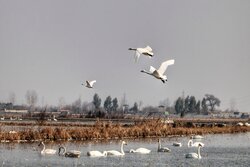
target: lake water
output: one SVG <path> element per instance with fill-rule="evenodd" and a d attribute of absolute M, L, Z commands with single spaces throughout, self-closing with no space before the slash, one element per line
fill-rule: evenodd
<path fill-rule="evenodd" d="M 122 157 L 109 157 L 91 158 L 86 155 L 87 151 L 94 150 L 98 150 L 102 151 L 111 149 L 120 150 L 119 141 L 95 142 L 80 142 L 50 143 L 46 143 L 46 147 L 49 148 L 58 149 L 58 145 L 62 144 L 66 146 L 68 150 L 80 150 L 82 153 L 80 158 L 71 158 L 61 157 L 57 155 L 47 155 L 43 156 L 39 153 L 37 143 L 19 143 L 21 144 L 13 143 L 0 143 L 0 166 L 14 166 L 18 167 L 25 166 L 46 166 L 50 167 L 59 166 L 104 166 L 145 166 L 149 167 L 154 166 L 192 166 L 196 167 L 201 166 L 214 166 L 218 167 L 227 166 L 235 166 L 250 167 L 250 133 L 241 134 L 207 135 L 201 141 L 205 143 L 205 147 L 201 148 L 201 153 L 202 159 L 186 159 L 184 154 L 191 152 L 197 152 L 197 148 L 187 148 L 188 137 L 170 138 L 162 138 L 162 145 L 171 148 L 171 153 L 157 153 L 157 139 L 126 140 L 128 145 L 124 146 L 125 152 L 135 148 L 144 147 L 152 150 L 150 154 L 145 155 L 129 153 Z M 183 147 L 176 147 L 172 146 L 172 143 L 177 141 L 182 143 Z"/>

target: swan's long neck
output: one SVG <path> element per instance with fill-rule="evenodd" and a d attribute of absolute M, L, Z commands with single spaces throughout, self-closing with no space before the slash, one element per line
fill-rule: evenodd
<path fill-rule="evenodd" d="M 107 156 L 107 151 L 103 151 L 103 156 Z"/>
<path fill-rule="evenodd" d="M 197 151 L 198 157 L 199 158 L 201 158 L 200 151 L 201 146 L 198 147 L 198 153 Z"/>
<path fill-rule="evenodd" d="M 158 150 L 162 149 L 161 148 L 161 143 L 159 139 L 158 141 Z"/>
<path fill-rule="evenodd" d="M 191 140 L 189 140 L 188 143 L 188 147 L 191 147 L 193 145 L 193 141 Z"/>
<path fill-rule="evenodd" d="M 45 144 L 43 143 L 41 143 L 43 147 L 43 148 L 41 152 L 42 154 L 45 150 Z"/>
<path fill-rule="evenodd" d="M 153 74 L 145 70 L 141 70 L 142 73 L 145 73 L 151 75 Z"/>
<path fill-rule="evenodd" d="M 61 155 L 65 155 L 66 151 L 66 148 L 62 146 L 59 148 L 59 150 L 58 154 Z M 63 152 L 61 154 L 61 150 L 63 149 Z"/>
<path fill-rule="evenodd" d="M 123 148 L 124 143 L 122 143 L 121 146 L 121 153 L 124 154 L 125 154 Z"/>
<path fill-rule="evenodd" d="M 128 50 L 132 50 L 136 51 L 138 49 L 133 48 L 129 48 Z"/>

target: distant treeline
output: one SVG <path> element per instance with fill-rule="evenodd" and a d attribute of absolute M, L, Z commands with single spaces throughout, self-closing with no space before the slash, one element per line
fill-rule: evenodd
<path fill-rule="evenodd" d="M 182 118 L 183 117 L 188 113 L 201 114 L 207 115 L 210 112 L 208 111 L 212 112 L 215 111 L 215 107 L 218 106 L 220 106 L 220 102 L 221 102 L 218 98 L 211 94 L 205 94 L 205 97 L 200 101 L 199 99 L 198 102 L 194 96 L 180 97 L 176 100 L 175 104 L 175 108 L 176 114 L 180 114 Z"/>
<path fill-rule="evenodd" d="M 26 93 L 27 105 L 13 105 L 13 103 L 0 103 L 0 110 L 9 109 L 27 109 L 30 115 L 35 111 L 50 113 L 58 111 L 67 111 L 73 114 L 81 114 L 85 117 L 93 118 L 98 117 L 103 118 L 105 117 L 110 118 L 114 118 L 123 117 L 124 114 L 142 114 L 150 116 L 156 113 L 171 114 L 177 114 L 183 117 L 187 114 L 200 114 L 207 115 L 211 112 L 215 111 L 216 107 L 220 106 L 220 100 L 212 94 L 205 94 L 202 100 L 196 100 L 195 96 L 178 97 L 171 106 L 168 102 L 158 106 L 147 106 L 142 108 L 142 101 L 135 102 L 131 108 L 126 102 L 125 96 L 119 103 L 117 98 L 112 98 L 111 96 L 107 96 L 102 105 L 102 100 L 98 94 L 94 94 L 92 102 L 82 102 L 80 98 L 75 101 L 71 104 L 65 104 L 62 102 L 57 106 L 50 106 L 40 107 L 35 105 L 37 100 L 37 95 L 34 91 L 30 91 Z M 63 101 L 62 99 L 58 101 Z"/>

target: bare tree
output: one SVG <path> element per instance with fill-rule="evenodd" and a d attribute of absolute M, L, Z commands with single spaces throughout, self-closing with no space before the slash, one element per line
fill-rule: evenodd
<path fill-rule="evenodd" d="M 65 101 L 66 100 L 62 97 L 59 98 L 58 107 L 60 110 L 66 105 Z"/>
<path fill-rule="evenodd" d="M 124 93 L 122 98 L 121 99 L 119 103 L 120 103 L 120 107 L 123 108 L 123 106 L 129 105 L 127 104 L 126 93 Z"/>
<path fill-rule="evenodd" d="M 140 112 L 143 104 L 143 101 L 140 100 L 138 104 L 138 109 Z"/>
<path fill-rule="evenodd" d="M 82 110 L 84 113 L 88 113 L 89 111 L 93 111 L 95 107 L 93 103 L 92 102 L 88 102 L 84 101 L 82 104 Z"/>
<path fill-rule="evenodd" d="M 230 109 L 231 111 L 235 111 L 236 109 L 236 99 L 235 98 L 231 98 L 230 101 Z"/>
<path fill-rule="evenodd" d="M 34 107 L 38 100 L 38 96 L 35 90 L 28 90 L 26 93 L 26 99 L 27 103 L 30 107 Z"/>
<path fill-rule="evenodd" d="M 9 95 L 9 102 L 13 104 L 14 105 L 16 100 L 16 96 L 14 92 L 10 92 Z"/>
<path fill-rule="evenodd" d="M 80 96 L 74 103 L 73 101 L 72 108 L 73 112 L 78 113 L 82 112 L 81 111 L 82 104 Z"/>
<path fill-rule="evenodd" d="M 206 103 L 207 101 L 208 103 L 209 108 L 210 106 L 210 111 L 214 111 L 215 110 L 215 106 L 219 106 L 218 107 L 220 106 L 220 102 L 221 102 L 218 98 L 211 94 L 205 94 Z"/>
<path fill-rule="evenodd" d="M 170 102 L 169 98 L 167 98 L 162 101 L 160 101 L 159 105 L 161 106 L 165 106 L 166 108 L 170 107 Z"/>

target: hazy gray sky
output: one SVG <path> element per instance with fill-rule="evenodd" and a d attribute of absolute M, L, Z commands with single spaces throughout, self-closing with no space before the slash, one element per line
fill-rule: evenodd
<path fill-rule="evenodd" d="M 39 103 L 50 104 L 57 105 L 60 97 L 64 98 L 67 103 L 71 103 L 80 97 L 84 101 L 92 101 L 94 93 L 98 93 L 103 102 L 108 95 L 120 99 L 125 92 L 129 104 L 142 100 L 144 105 L 158 105 L 160 101 L 169 98 L 171 103 L 185 91 L 185 95 L 193 95 L 200 100 L 207 92 L 221 99 L 221 109 L 229 108 L 231 99 L 235 100 L 237 108 L 244 112 L 250 112 L 250 79 L 249 75 L 250 69 L 250 1 L 246 0 L 169 0 L 128 0 L 124 1 L 110 0 L 101 1 L 93 0 L 21 0 L 0 0 L 0 100 L 6 102 L 13 91 L 16 95 L 17 103 L 26 103 L 25 96 L 27 90 L 36 90 L 39 96 Z M 175 59 L 175 65 L 169 67 L 167 73 L 169 81 L 165 84 L 151 76 L 141 73 L 140 69 L 148 69 L 150 65 L 158 68 L 161 62 L 169 59 Z M 141 56 L 138 63 L 134 63 L 132 51 L 128 51 L 128 47 L 143 47 L 149 44 L 154 50 L 156 56 L 151 59 Z M 84 87 L 80 83 L 96 78 L 95 88 L 91 90 Z"/>

